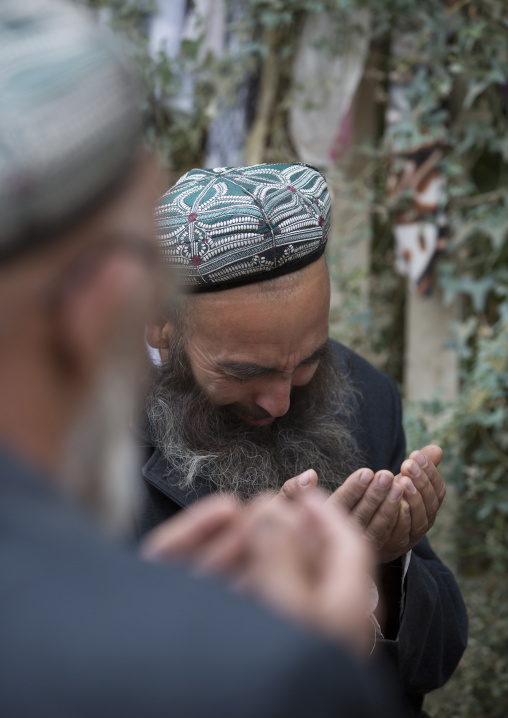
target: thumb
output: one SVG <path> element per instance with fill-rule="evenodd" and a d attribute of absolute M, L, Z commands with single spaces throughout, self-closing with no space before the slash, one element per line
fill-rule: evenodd
<path fill-rule="evenodd" d="M 290 512 L 296 509 L 286 502 L 273 510 L 266 510 L 256 517 L 250 531 L 249 550 L 249 566 L 244 579 L 244 585 L 252 590 L 274 608 L 282 611 L 291 617 L 297 618 L 301 616 L 308 593 L 308 574 L 303 553 L 298 547 L 298 523 L 293 521 Z"/>
<path fill-rule="evenodd" d="M 280 490 L 276 498 L 278 498 L 293 500 L 299 497 L 302 493 L 312 491 L 316 489 L 318 482 L 317 474 L 313 469 L 309 469 L 301 474 L 286 481 Z"/>

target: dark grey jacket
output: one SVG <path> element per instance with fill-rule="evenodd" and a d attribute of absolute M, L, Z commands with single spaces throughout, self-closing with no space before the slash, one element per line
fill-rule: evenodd
<path fill-rule="evenodd" d="M 106 539 L 73 507 L 67 504 L 50 486 L 46 477 L 39 475 L 0 449 L 0 715 L 5 718 L 311 718 L 398 718 L 400 714 L 389 683 L 357 666 L 345 650 L 304 632 L 270 614 L 254 602 L 229 592 L 216 582 L 194 579 L 178 567 L 147 565 Z"/>
<path fill-rule="evenodd" d="M 467 614 L 461 595 L 452 573 L 438 558 L 425 539 L 414 549 L 405 585 L 405 608 L 397 640 L 384 640 L 384 648 L 396 665 L 408 700 L 415 716 L 420 714 L 424 694 L 441 686 L 448 680 L 458 664 L 467 644 Z M 406 454 L 400 397 L 393 381 L 357 354 L 339 343 L 333 342 L 335 353 L 357 391 L 359 402 L 353 430 L 363 454 L 362 465 L 370 466 L 373 470 L 388 469 L 397 474 Z M 143 533 L 213 489 L 204 482 L 198 482 L 193 491 L 185 492 L 178 485 L 180 477 L 153 445 L 145 422 L 139 432 L 147 460 L 142 469 L 144 500 L 139 520 L 139 533 Z"/>

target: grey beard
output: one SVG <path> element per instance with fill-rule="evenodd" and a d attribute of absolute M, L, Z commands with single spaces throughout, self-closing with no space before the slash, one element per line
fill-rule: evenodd
<path fill-rule="evenodd" d="M 139 465 L 138 450 L 133 440 L 131 427 L 136 403 L 133 388 L 138 368 L 134 363 L 124 359 L 118 354 L 108 361 L 95 391 L 89 399 L 88 408 L 83 412 L 77 425 L 73 430 L 67 448 L 67 458 L 63 472 L 65 487 L 71 497 L 88 510 L 109 533 L 124 535 L 131 529 L 138 495 L 135 467 Z"/>
<path fill-rule="evenodd" d="M 262 491 L 279 489 L 286 480 L 310 468 L 316 469 L 320 487 L 331 493 L 361 464 L 359 450 L 352 432 L 356 403 L 355 393 L 338 365 L 330 345 L 328 357 L 322 359 L 311 381 L 305 387 L 295 387 L 292 392 L 290 409 L 285 416 L 278 418 L 267 427 L 255 428 L 243 425 L 228 412 L 227 408 L 214 405 L 195 380 L 181 338 L 175 338 L 168 359 L 159 369 L 147 403 L 147 411 L 154 443 L 169 463 L 168 471 L 176 469 L 181 478 L 180 488 L 189 489 L 200 479 L 211 484 L 214 490 L 233 493 L 245 501 Z"/>

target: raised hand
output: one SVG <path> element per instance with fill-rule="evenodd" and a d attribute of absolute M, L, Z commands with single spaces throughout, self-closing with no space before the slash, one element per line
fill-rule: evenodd
<path fill-rule="evenodd" d="M 365 535 L 376 553 L 377 561 L 383 563 L 393 560 L 390 543 L 391 536 L 395 535 L 395 540 L 399 541 L 400 528 L 405 528 L 408 522 L 406 515 L 407 504 L 403 499 L 404 489 L 399 479 L 396 480 L 391 472 L 383 470 L 375 474 L 369 469 L 364 468 L 355 472 L 329 497 L 328 502 L 333 506 L 342 508 L 351 516 L 364 531 Z M 404 552 L 399 550 L 399 556 Z"/>
<path fill-rule="evenodd" d="M 409 541 L 414 546 L 428 531 L 433 526 L 438 511 L 446 495 L 446 486 L 437 468 L 442 458 L 442 451 L 438 445 L 429 445 L 418 451 L 412 452 L 408 460 L 403 463 L 401 469 L 401 481 L 411 482 L 414 490 L 405 490 L 404 495 L 410 506 L 411 518 L 411 525 Z"/>
<path fill-rule="evenodd" d="M 367 468 L 357 470 L 328 498 L 330 504 L 340 507 L 354 518 L 375 550 L 378 563 L 390 563 L 406 553 L 418 543 L 432 526 L 446 493 L 446 487 L 437 469 L 442 457 L 442 451 L 437 445 L 429 445 L 418 451 L 413 452 L 401 467 L 401 472 L 395 477 L 388 471 L 380 471 L 375 474 Z M 276 499 L 292 498 L 313 490 L 318 486 L 318 478 L 312 469 L 303 474 L 286 481 Z"/>
<path fill-rule="evenodd" d="M 365 654 L 372 648 L 373 628 L 368 616 L 370 612 L 370 599 L 366 580 L 373 567 L 373 556 L 359 530 L 343 511 L 327 503 L 325 496 L 319 492 L 308 492 L 289 502 L 271 502 L 254 505 L 249 534 L 249 563 L 242 582 L 275 608 L 299 621 L 307 623 L 331 637 L 348 641 L 357 652 Z M 337 511 L 342 515 L 337 521 Z"/>
<path fill-rule="evenodd" d="M 379 549 L 380 563 L 388 563 L 411 550 L 426 534 L 433 525 L 438 511 L 446 494 L 446 487 L 437 469 L 442 457 L 442 450 L 437 445 L 429 445 L 418 451 L 412 452 L 409 458 L 401 465 L 401 472 L 393 481 L 400 486 L 403 492 L 399 514 L 396 524 L 390 536 Z"/>
<path fill-rule="evenodd" d="M 174 560 L 189 563 L 196 569 L 203 573 L 208 572 L 220 574 L 230 573 L 244 564 L 246 547 L 245 538 L 246 525 L 244 509 L 233 496 L 213 495 L 197 502 L 188 509 L 161 524 L 144 537 L 141 547 L 141 555 L 148 560 L 160 562 Z"/>
<path fill-rule="evenodd" d="M 180 560 L 191 564 L 200 571 L 220 573 L 235 586 L 252 592 L 281 613 L 321 631 L 329 637 L 347 641 L 357 652 L 368 652 L 372 641 L 372 626 L 368 618 L 370 608 L 365 579 L 372 567 L 372 556 L 361 533 L 341 510 L 326 503 L 326 497 L 318 491 L 296 496 L 293 501 L 276 501 L 271 495 L 260 498 L 248 506 L 242 506 L 230 497 L 216 496 L 197 502 L 193 508 L 164 523 L 147 536 L 142 548 L 143 556 L 151 561 Z M 337 521 L 338 510 L 342 519 Z"/>

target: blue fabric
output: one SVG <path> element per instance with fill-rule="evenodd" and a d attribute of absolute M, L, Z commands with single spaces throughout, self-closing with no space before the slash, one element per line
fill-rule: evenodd
<path fill-rule="evenodd" d="M 98 534 L 89 522 L 45 483 L 49 481 L 0 450 L 0 715 L 8 718 L 194 718 L 330 718 L 375 718 L 401 716 L 391 692 L 393 684 L 360 668 L 340 646 L 331 645 L 284 622 L 245 597 L 234 594 L 215 582 L 193 578 L 176 566 L 147 565 Z"/>

